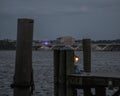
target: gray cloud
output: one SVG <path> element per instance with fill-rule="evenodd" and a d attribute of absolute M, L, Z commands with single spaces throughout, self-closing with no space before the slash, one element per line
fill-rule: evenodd
<path fill-rule="evenodd" d="M 24 2 L 19 4 L 19 2 L 18 2 L 14 4 L 13 2 L 9 2 L 9 4 L 4 4 L 4 7 L 0 9 L 0 12 L 4 14 L 31 14 L 29 13 L 36 14 L 54 14 L 58 13 L 56 14 L 60 13 L 61 14 L 66 12 L 67 13 L 83 13 L 88 11 L 88 10 L 87 6 L 84 5 L 76 6 L 74 5 L 73 7 L 72 3 L 69 5 L 63 3 L 63 5 L 61 1 L 61 3 L 55 2 L 54 3 L 48 2 L 38 2 L 37 4 L 37 2 L 30 4 L 28 3 L 27 5 L 27 2 Z"/>
<path fill-rule="evenodd" d="M 85 36 L 88 36 L 99 39 L 112 38 L 116 38 L 120 37 L 120 27 L 119 29 L 120 22 L 120 18 L 119 20 L 120 14 L 120 0 L 0 0 L 0 17 L 1 15 L 0 22 L 0 31 L 1 31 L 0 35 L 3 37 L 8 33 L 12 38 L 15 37 L 17 28 L 16 29 L 17 18 L 24 17 L 33 18 L 35 21 L 35 26 L 34 31 L 35 29 L 34 38 L 40 39 L 47 38 L 48 38 L 52 39 L 62 35 L 71 35 L 77 38 L 81 38 Z M 113 34 L 114 31 L 114 36 Z"/>
<path fill-rule="evenodd" d="M 29 0 L 30 1 L 26 0 L 27 1 L 23 0 L 14 0 L 8 1 L 10 0 L 4 0 L 4 1 L 2 0 L 1 3 L 2 1 L 1 5 L 0 12 L 6 14 L 30 14 L 28 13 L 37 14 L 50 14 L 63 13 L 67 12 L 65 13 L 86 13 L 92 11 L 97 8 L 101 8 L 114 7 L 119 7 L 120 9 L 119 4 L 120 6 L 120 1 L 116 0 L 92 0 L 88 1 L 88 0 L 87 1 L 81 0 L 65 0 L 67 1 L 59 0 L 60 1 L 56 0 L 35 0 L 37 1 Z"/>

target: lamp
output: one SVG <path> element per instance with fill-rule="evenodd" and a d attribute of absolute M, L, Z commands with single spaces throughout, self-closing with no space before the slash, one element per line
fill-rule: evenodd
<path fill-rule="evenodd" d="M 74 62 L 77 63 L 79 62 L 79 57 L 75 55 L 74 58 Z"/>

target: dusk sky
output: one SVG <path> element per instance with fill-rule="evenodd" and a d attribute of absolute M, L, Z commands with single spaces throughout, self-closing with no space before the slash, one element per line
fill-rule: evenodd
<path fill-rule="evenodd" d="M 17 19 L 20 18 L 29 18 L 34 19 L 34 40 L 54 40 L 59 37 L 62 36 L 71 36 L 77 39 L 90 38 L 94 40 L 105 40 L 120 39 L 120 0 L 0 0 L 0 39 L 16 39 L 17 29 Z"/>

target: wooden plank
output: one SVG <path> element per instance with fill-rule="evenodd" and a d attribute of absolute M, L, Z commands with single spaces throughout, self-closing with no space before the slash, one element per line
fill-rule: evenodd
<path fill-rule="evenodd" d="M 74 66 L 74 51 L 69 49 L 70 50 L 66 50 L 66 73 L 67 75 L 74 74 L 75 73 Z"/>
<path fill-rule="evenodd" d="M 60 59 L 60 55 L 58 54 L 60 54 L 60 50 L 54 50 L 54 96 L 59 96 L 59 64 L 60 60 L 58 59 Z"/>
<path fill-rule="evenodd" d="M 96 77 L 109 78 L 115 78 L 118 79 L 116 78 L 120 79 L 120 74 L 119 76 L 120 73 L 116 73 L 110 72 L 106 73 L 108 72 L 104 73 L 98 72 L 94 72 L 86 73 L 88 72 L 84 72 L 80 74 L 71 74 L 68 76 L 74 76 L 78 77 L 76 76 L 80 77 L 78 76 L 83 77 Z"/>
<path fill-rule="evenodd" d="M 89 86 L 107 86 L 105 87 L 110 86 L 109 83 L 110 82 L 112 82 L 112 86 L 115 87 L 120 86 L 120 78 L 114 77 L 115 78 L 111 77 L 106 77 L 98 76 L 94 75 L 96 76 L 92 75 L 88 74 L 90 75 L 83 74 L 85 75 L 80 74 L 82 75 L 78 74 L 80 75 L 76 74 L 73 74 L 69 75 L 69 81 L 71 85 L 86 86 L 84 85 Z"/>
<path fill-rule="evenodd" d="M 59 96 L 66 96 L 66 54 L 65 50 L 60 50 L 60 58 L 59 71 Z"/>
<path fill-rule="evenodd" d="M 73 88 L 72 87 L 69 83 L 68 79 L 68 75 L 71 74 L 73 74 L 75 72 L 74 67 L 74 51 L 69 49 L 70 50 L 66 50 L 66 93 L 67 91 L 66 96 L 77 96 L 76 92 L 77 90 Z"/>

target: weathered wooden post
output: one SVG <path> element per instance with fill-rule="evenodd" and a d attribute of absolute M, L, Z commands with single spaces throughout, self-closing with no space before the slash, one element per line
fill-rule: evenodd
<path fill-rule="evenodd" d="M 58 49 L 60 50 L 56 49 L 58 50 L 54 50 L 54 96 L 72 96 L 72 88 L 68 82 L 68 75 L 74 73 L 74 64 L 73 66 L 74 62 L 74 51 L 70 49 Z"/>
<path fill-rule="evenodd" d="M 91 40 L 89 39 L 83 39 L 83 57 L 84 67 L 84 71 L 87 72 L 91 72 Z M 96 90 L 95 94 L 96 92 L 96 96 L 105 96 L 106 94 L 106 93 L 105 89 L 106 91 L 105 87 L 101 86 L 95 86 L 95 92 Z M 84 96 L 91 96 L 91 88 L 87 87 L 83 89 L 84 91 Z M 87 81 L 85 81 L 85 82 L 87 86 Z"/>
<path fill-rule="evenodd" d="M 67 92 L 66 96 L 74 96 L 77 94 L 74 94 L 74 91 L 76 91 L 73 87 L 72 89 L 72 85 L 71 87 L 68 81 L 68 75 L 73 74 L 75 73 L 74 66 L 74 50 L 70 49 L 68 50 L 66 50 L 66 94 Z"/>
<path fill-rule="evenodd" d="M 59 96 L 66 96 L 66 51 L 64 50 L 60 50 L 60 58 L 59 71 Z"/>
<path fill-rule="evenodd" d="M 84 68 L 83 68 L 85 72 L 91 72 L 91 40 L 90 39 L 83 39 L 83 66 Z M 91 93 L 91 88 L 89 88 L 87 87 L 83 89 L 84 90 L 84 96 L 90 96 L 90 93 Z M 86 84 L 86 85 L 88 85 Z M 86 82 L 87 83 L 87 82 Z"/>
<path fill-rule="evenodd" d="M 17 41 L 16 57 L 15 71 L 14 82 L 14 96 L 31 96 L 31 88 L 32 72 L 32 47 L 33 31 L 33 20 L 31 19 L 18 19 L 18 26 Z"/>
<path fill-rule="evenodd" d="M 91 72 L 91 40 L 89 39 L 83 39 L 83 62 L 84 66 L 82 67 L 84 67 L 84 71 L 87 72 Z"/>
<path fill-rule="evenodd" d="M 59 96 L 59 68 L 60 60 L 60 56 L 59 53 L 60 55 L 60 50 L 54 50 L 54 96 Z"/>

